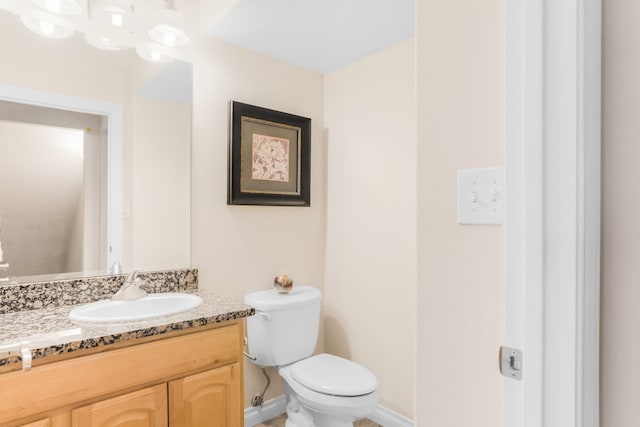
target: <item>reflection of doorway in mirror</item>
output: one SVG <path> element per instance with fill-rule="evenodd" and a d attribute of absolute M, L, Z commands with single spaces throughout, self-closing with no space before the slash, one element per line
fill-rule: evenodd
<path fill-rule="evenodd" d="M 96 207 L 88 206 L 85 196 L 86 186 L 99 186 L 99 166 L 94 163 L 99 158 L 100 148 L 99 144 L 92 143 L 90 133 L 83 130 L 9 121 L 0 121 L 0 212 L 4 223 L 3 240 L 5 257 L 10 265 L 8 272 L 9 276 L 31 276 L 45 273 L 52 274 L 97 269 L 96 265 L 89 265 L 96 256 L 90 248 L 85 248 L 85 234 L 99 235 L 99 230 L 92 231 L 91 227 L 99 227 L 99 222 L 87 215 Z M 85 159 L 92 163 L 85 168 Z M 85 256 L 88 249 L 90 256 Z"/>

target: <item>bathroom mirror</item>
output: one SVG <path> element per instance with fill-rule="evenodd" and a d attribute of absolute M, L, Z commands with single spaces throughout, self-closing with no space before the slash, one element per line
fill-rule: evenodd
<path fill-rule="evenodd" d="M 31 32 L 13 15 L 0 10 L 0 50 L 3 54 L 3 65 L 0 69 L 0 163 L 5 175 L 0 175 L 0 240 L 7 269 L 0 269 L 0 279 L 10 276 L 12 282 L 30 281 L 45 274 L 48 279 L 107 273 L 116 261 L 125 269 L 159 267 L 148 263 L 154 257 L 153 248 L 164 251 L 153 239 L 173 227 L 188 228 L 188 201 L 170 209 L 171 216 L 163 215 L 162 204 L 167 202 L 156 196 L 171 197 L 171 191 L 177 194 L 188 193 L 192 78 L 190 64 L 178 61 L 160 64 L 144 61 L 131 51 L 104 51 L 88 45 L 79 34 L 64 40 L 45 39 Z M 188 253 L 172 257 L 177 265 L 162 265 L 167 268 L 188 267 Z M 162 182 L 180 183 L 177 187 L 163 191 Z M 176 161 L 176 168 L 164 167 L 168 158 Z"/>

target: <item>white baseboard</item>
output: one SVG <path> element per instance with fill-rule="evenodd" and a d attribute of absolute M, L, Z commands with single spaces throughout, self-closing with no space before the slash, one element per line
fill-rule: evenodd
<path fill-rule="evenodd" d="M 244 414 L 245 420 L 245 427 L 252 427 L 270 419 L 286 413 L 286 403 L 285 396 L 283 395 L 277 398 L 271 399 L 264 403 L 262 407 L 257 407 L 245 408 Z"/>
<path fill-rule="evenodd" d="M 261 408 L 259 407 L 246 408 L 244 412 L 245 416 L 245 427 L 251 427 L 283 414 L 286 413 L 286 401 L 284 395 L 265 402 Z M 413 421 L 394 412 L 380 405 L 379 405 L 368 418 L 372 421 L 384 427 L 414 427 Z"/>
<path fill-rule="evenodd" d="M 384 427 L 413 427 L 414 425 L 413 420 L 409 419 L 386 408 L 380 405 L 378 405 L 374 412 L 368 416 L 370 420 Z"/>

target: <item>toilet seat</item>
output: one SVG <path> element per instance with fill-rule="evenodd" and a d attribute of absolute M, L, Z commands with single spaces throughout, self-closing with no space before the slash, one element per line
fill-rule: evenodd
<path fill-rule="evenodd" d="M 328 354 L 320 354 L 302 360 L 290 365 L 290 372 L 292 379 L 307 388 L 318 393 L 335 396 L 350 397 L 367 395 L 378 389 L 378 381 L 376 376 L 364 367 L 352 361 Z"/>
<path fill-rule="evenodd" d="M 285 389 L 289 388 L 287 395 L 292 392 L 295 397 L 304 407 L 320 413 L 354 421 L 365 417 L 372 412 L 379 400 L 379 391 L 377 388 L 371 393 L 364 395 L 351 397 L 330 395 L 314 391 L 300 383 L 292 377 L 291 372 L 292 366 L 299 362 L 290 365 L 282 366 L 278 368 L 279 375 L 283 378 L 285 385 Z"/>

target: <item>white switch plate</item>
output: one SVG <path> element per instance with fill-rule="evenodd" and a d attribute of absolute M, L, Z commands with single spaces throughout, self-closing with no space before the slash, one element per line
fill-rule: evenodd
<path fill-rule="evenodd" d="M 504 173 L 503 168 L 488 168 L 484 169 L 470 169 L 458 171 L 458 200 L 457 219 L 459 224 L 502 224 L 504 215 Z"/>

